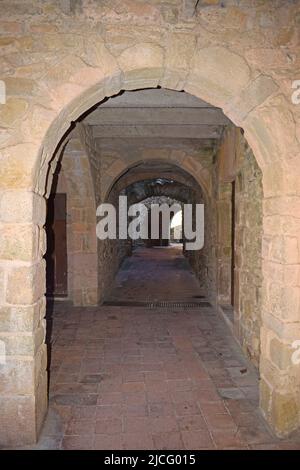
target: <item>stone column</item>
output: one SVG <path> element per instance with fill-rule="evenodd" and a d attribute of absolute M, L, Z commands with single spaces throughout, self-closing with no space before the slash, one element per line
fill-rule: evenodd
<path fill-rule="evenodd" d="M 11 446 L 15 447 L 35 442 L 44 419 L 47 407 L 47 357 L 45 341 L 45 302 L 44 298 L 45 288 L 45 264 L 43 257 L 45 250 L 45 235 L 43 227 L 45 216 L 45 200 L 40 196 L 31 192 L 14 190 L 7 190 L 0 193 L 0 343 L 1 347 L 0 362 L 0 406 L 1 412 L 0 445 L 6 447 Z"/>
<path fill-rule="evenodd" d="M 67 194 L 67 218 L 68 264 L 69 296 L 72 300 L 74 305 L 79 306 L 97 305 L 98 299 L 98 279 L 96 225 L 96 205 L 93 185 L 92 170 L 87 153 L 82 148 L 81 141 L 73 139 L 67 145 L 62 158 L 62 166 L 65 184 L 65 190 Z"/>
<path fill-rule="evenodd" d="M 261 381 L 261 407 L 266 418 L 279 435 L 285 435 L 297 428 L 300 423 L 300 364 L 299 343 L 294 343 L 300 340 L 300 202 L 300 196 L 277 196 L 264 199 L 263 273 L 264 285 L 262 315 L 263 326 L 261 330 L 261 359 L 260 363 Z"/>

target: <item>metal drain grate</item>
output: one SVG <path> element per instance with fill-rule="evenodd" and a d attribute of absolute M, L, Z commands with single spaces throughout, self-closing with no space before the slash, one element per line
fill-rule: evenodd
<path fill-rule="evenodd" d="M 148 301 L 141 301 L 119 300 L 108 300 L 103 302 L 102 306 L 133 307 L 142 307 L 150 309 L 163 308 L 169 309 L 176 308 L 190 309 L 199 308 L 206 308 L 211 307 L 211 303 L 204 301 L 197 301 L 199 302 L 191 301 L 152 301 L 154 302 Z"/>
<path fill-rule="evenodd" d="M 103 306 L 112 306 L 123 307 L 121 306 L 128 307 L 146 307 L 148 303 L 146 302 L 141 301 L 121 300 L 107 300 L 102 303 Z"/>
<path fill-rule="evenodd" d="M 205 301 L 199 302 L 180 302 L 162 301 L 158 301 L 156 302 L 149 302 L 147 306 L 147 308 L 153 309 L 158 308 L 171 308 L 169 309 L 176 308 L 180 308 L 187 309 L 192 308 L 192 309 L 196 308 L 205 307 L 211 307 L 211 304 L 208 302 L 203 302 Z"/>

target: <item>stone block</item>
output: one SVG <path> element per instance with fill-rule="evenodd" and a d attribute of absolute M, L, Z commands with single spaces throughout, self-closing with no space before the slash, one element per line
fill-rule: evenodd
<path fill-rule="evenodd" d="M 35 303 L 45 292 L 45 260 L 41 260 L 41 261 L 31 266 L 25 266 L 13 267 L 9 270 L 7 280 L 7 288 L 6 299 L 7 303 L 15 305 L 21 304 L 23 305 Z"/>
<path fill-rule="evenodd" d="M 13 127 L 16 121 L 23 118 L 28 108 L 28 103 L 24 99 L 12 97 L 7 99 L 5 106 L 0 106 L 0 127 Z"/>
<path fill-rule="evenodd" d="M 284 343 L 275 337 L 270 341 L 270 357 L 272 361 L 278 368 L 282 370 L 286 370 L 292 366 L 292 355 L 293 351 L 290 344 Z"/>
<path fill-rule="evenodd" d="M 126 49 L 119 57 L 118 60 L 119 65 L 125 76 L 125 87 L 127 90 L 131 86 L 139 87 L 150 86 L 149 84 L 153 82 L 152 86 L 157 86 L 158 80 L 162 77 L 163 71 L 163 49 L 159 46 L 148 43 L 142 43 Z M 157 85 L 154 85 L 155 80 Z"/>
<path fill-rule="evenodd" d="M 0 223 L 0 258 L 4 260 L 17 260 L 26 261 L 37 260 L 39 252 L 38 248 L 39 246 L 38 227 L 31 224 L 6 224 Z"/>
<path fill-rule="evenodd" d="M 5 448 L 10 447 L 16 448 L 16 447 L 35 443 L 37 436 L 35 404 L 35 399 L 34 395 L 17 395 L 10 393 L 6 395 L 0 395 L 1 420 L 0 433 L 0 446 Z"/>
<path fill-rule="evenodd" d="M 180 72 L 178 78 L 184 79 L 189 71 L 191 61 L 195 51 L 196 41 L 196 37 L 190 34 L 184 33 L 169 33 L 167 37 L 166 57 L 165 62 L 166 71 L 174 73 L 174 71 Z"/>
<path fill-rule="evenodd" d="M 26 143 L 8 147 L 1 152 L 0 159 L 0 190 L 21 190 L 19 189 L 32 190 L 36 167 L 36 161 L 38 153 L 38 145 L 28 144 L 30 143 Z"/>
<path fill-rule="evenodd" d="M 262 410 L 265 416 L 268 416 L 270 411 L 272 392 L 272 390 L 269 384 L 262 378 L 260 381 L 260 407 Z"/>
<path fill-rule="evenodd" d="M 102 72 L 102 76 L 107 76 L 116 74 L 120 71 L 116 60 L 113 55 L 109 53 L 107 47 L 104 43 L 100 41 L 98 36 L 96 37 L 91 35 L 90 37 L 85 37 L 85 51 L 83 56 L 84 62 L 93 67 L 98 67 Z"/>
<path fill-rule="evenodd" d="M 5 396 L 7 397 L 15 395 L 29 395 L 34 393 L 35 386 L 34 377 L 34 365 L 32 360 L 13 359 L 7 357 L 6 363 L 0 365 L 0 402 L 1 400 L 1 396 Z"/>
<path fill-rule="evenodd" d="M 8 96 L 18 96 L 16 95 L 25 96 L 29 96 L 34 94 L 37 90 L 37 83 L 33 80 L 29 78 L 13 77 L 9 77 L 5 79 L 6 87 Z"/>
<path fill-rule="evenodd" d="M 41 196 L 35 193 L 15 190 L 17 191 L 6 191 L 0 195 L 0 220 L 9 223 L 31 223 L 39 225 L 44 225 L 46 214 L 46 200 Z"/>
<path fill-rule="evenodd" d="M 299 426 L 300 411 L 299 402 L 296 393 L 292 393 L 288 391 L 282 392 L 274 390 L 272 396 L 272 404 L 270 418 L 270 423 L 275 429 L 278 435 L 284 436 L 290 433 L 294 430 Z"/>
<path fill-rule="evenodd" d="M 46 370 L 43 370 L 40 375 L 38 384 L 36 389 L 35 398 L 35 409 L 36 431 L 35 441 L 37 441 L 40 432 L 41 432 L 44 421 L 46 416 L 48 404 L 47 393 L 48 383 L 48 379 Z"/>
<path fill-rule="evenodd" d="M 285 236 L 274 236 L 272 240 L 271 248 L 270 253 L 270 260 L 281 263 L 286 264 L 298 264 L 300 260 L 299 259 L 300 254 L 299 253 L 299 241 L 297 237 Z"/>
<path fill-rule="evenodd" d="M 0 332 L 33 332 L 38 325 L 42 316 L 44 316 L 44 301 L 42 301 L 30 306 L 4 306 L 0 307 Z"/>
<path fill-rule="evenodd" d="M 243 120 L 247 115 L 250 112 L 257 106 L 261 105 L 267 98 L 273 94 L 278 90 L 278 86 L 270 76 L 260 75 L 246 87 L 234 101 L 230 103 L 229 109 L 225 110 L 232 116 L 234 115 L 236 120 Z"/>
<path fill-rule="evenodd" d="M 250 69 L 246 61 L 241 56 L 234 53 L 223 47 L 207 47 L 197 51 L 192 61 L 191 73 L 185 90 L 194 94 L 197 89 L 196 95 L 201 95 L 201 98 L 214 105 L 223 107 L 225 105 L 244 88 L 248 85 L 250 78 Z"/>

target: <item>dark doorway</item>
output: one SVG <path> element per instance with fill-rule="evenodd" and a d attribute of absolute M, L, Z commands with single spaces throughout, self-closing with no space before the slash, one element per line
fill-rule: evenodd
<path fill-rule="evenodd" d="M 45 257 L 47 264 L 46 274 L 47 284 L 47 295 L 51 297 L 65 297 L 68 295 L 67 274 L 67 243 L 66 210 L 66 194 L 62 193 L 58 193 L 54 194 L 51 194 L 48 201 L 48 207 L 46 223 L 47 243 L 47 252 Z"/>
<path fill-rule="evenodd" d="M 233 181 L 232 184 L 232 190 L 231 211 L 231 304 L 234 308 L 235 285 L 235 181 Z"/>
<path fill-rule="evenodd" d="M 152 212 L 148 211 L 148 238 L 146 241 L 146 245 L 148 248 L 155 247 L 164 247 L 169 246 L 170 240 L 170 238 L 165 238 L 164 239 L 163 234 L 162 213 L 160 211 L 159 216 L 159 229 L 158 238 L 152 238 L 151 235 L 151 213 Z"/>

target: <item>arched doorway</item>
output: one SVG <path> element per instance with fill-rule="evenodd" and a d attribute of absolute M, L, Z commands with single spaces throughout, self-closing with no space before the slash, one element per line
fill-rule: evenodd
<path fill-rule="evenodd" d="M 25 250 L 23 258 L 8 244 L 3 257 L 15 263 L 4 267 L 6 291 L 4 295 L 4 307 L 23 310 L 34 319 L 28 336 L 30 345 L 27 349 L 30 360 L 26 362 L 28 383 L 21 379 L 14 401 L 27 410 L 26 426 L 32 431 L 24 437 L 24 423 L 19 424 L 19 440 L 33 441 L 40 427 L 47 407 L 45 362 L 44 327 L 40 320 L 44 314 L 44 280 L 45 270 L 43 241 L 44 237 L 45 205 L 44 195 L 48 196 L 59 153 L 56 148 L 72 122 L 102 99 L 124 90 L 161 86 L 166 88 L 183 90 L 222 108 L 227 116 L 237 125 L 242 127 L 263 174 L 264 207 L 263 228 L 263 281 L 260 371 L 261 375 L 261 406 L 267 419 L 279 434 L 284 434 L 299 426 L 299 375 L 294 364 L 283 359 L 291 356 L 291 344 L 297 337 L 299 314 L 299 288 L 295 280 L 295 273 L 298 267 L 298 240 L 296 225 L 292 223 L 287 231 L 285 223 L 299 208 L 299 166 L 297 161 L 298 141 L 291 130 L 296 125 L 288 111 L 281 120 L 284 97 L 276 96 L 277 88 L 275 81 L 261 74 L 254 77 L 250 66 L 243 57 L 220 46 L 207 47 L 196 51 L 193 60 L 188 66 L 189 75 L 165 63 L 162 46 L 142 43 L 125 49 L 116 61 L 110 54 L 103 53 L 102 63 L 93 69 L 80 63 L 70 64 L 65 82 L 58 80 L 49 93 L 45 92 L 45 99 L 51 103 L 51 111 L 37 107 L 34 119 L 26 124 L 25 134 L 32 136 L 29 144 L 26 139 L 4 151 L 4 170 L 9 176 L 4 179 L 1 211 L 4 223 L 10 225 L 5 233 L 19 233 L 20 224 L 25 224 L 26 237 L 21 237 L 31 249 Z M 200 165 L 191 170 L 191 162 L 186 158 L 181 166 L 196 173 L 196 179 L 206 178 L 205 168 Z M 16 351 L 12 348 L 11 366 L 19 378 L 24 367 L 14 357 Z M 22 344 L 24 333 L 17 328 L 14 332 L 18 339 L 15 344 Z M 252 94 L 257 88 L 265 90 L 263 94 Z M 18 295 L 15 291 L 15 285 L 23 285 Z M 40 119 L 39 129 L 34 129 L 35 121 Z M 4 408 L 9 410 L 10 403 L 4 403 Z M 84 75 L 87 79 L 84 84 L 80 78 Z M 24 153 L 30 157 L 22 162 Z M 22 205 L 16 205 L 16 200 L 22 200 Z M 12 202 L 16 209 L 11 213 Z"/>

